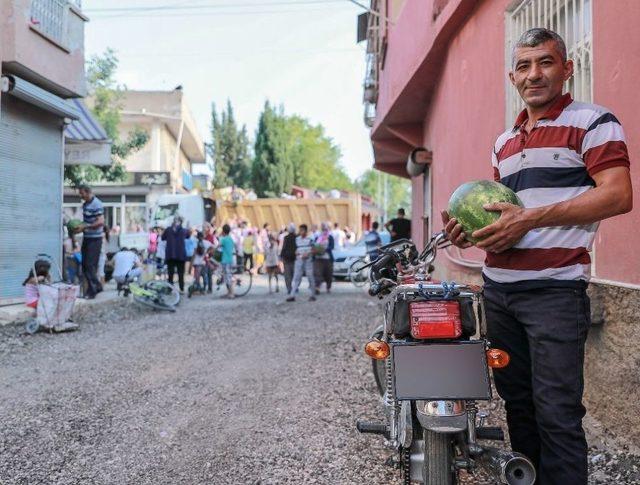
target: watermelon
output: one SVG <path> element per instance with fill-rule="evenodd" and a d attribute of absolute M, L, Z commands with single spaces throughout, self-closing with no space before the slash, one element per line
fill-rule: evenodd
<path fill-rule="evenodd" d="M 83 221 L 78 219 L 71 219 L 66 224 L 68 232 L 70 235 L 76 233 L 81 225 L 83 224 Z"/>
<path fill-rule="evenodd" d="M 457 220 L 461 224 L 467 240 L 475 244 L 478 240 L 470 236 L 473 232 L 493 223 L 499 219 L 500 212 L 488 211 L 483 208 L 485 204 L 501 202 L 506 202 L 523 207 L 522 203 L 516 194 L 510 189 L 501 183 L 485 180 L 479 180 L 463 184 L 454 191 L 449 200 L 448 211 L 449 216 Z"/>

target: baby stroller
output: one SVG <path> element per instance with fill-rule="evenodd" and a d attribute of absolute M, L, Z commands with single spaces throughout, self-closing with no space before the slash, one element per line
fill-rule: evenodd
<path fill-rule="evenodd" d="M 51 271 L 55 268 L 58 278 L 55 282 L 47 281 L 41 282 L 37 279 L 38 298 L 35 316 L 28 320 L 25 326 L 26 333 L 33 334 L 40 330 L 47 330 L 51 332 L 64 332 L 78 329 L 78 325 L 70 321 L 79 287 L 63 281 L 61 268 L 52 257 L 46 254 L 38 254 L 32 266 L 34 275 L 36 275 L 36 262 L 43 260 L 49 263 Z"/>

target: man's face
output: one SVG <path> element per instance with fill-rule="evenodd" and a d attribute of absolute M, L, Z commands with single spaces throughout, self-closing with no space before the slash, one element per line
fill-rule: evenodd
<path fill-rule="evenodd" d="M 537 46 L 516 48 L 513 69 L 508 76 L 527 106 L 534 108 L 544 107 L 550 103 L 562 93 L 564 82 L 573 75 L 573 63 L 570 59 L 564 63 L 554 41 L 547 41 Z"/>
<path fill-rule="evenodd" d="M 82 200 L 86 202 L 90 200 L 91 198 L 91 192 L 83 189 L 82 189 L 80 190 L 79 191 L 79 195 Z"/>
<path fill-rule="evenodd" d="M 299 228 L 299 233 L 301 237 L 305 237 L 307 233 L 307 232 L 306 228 L 302 227 Z"/>

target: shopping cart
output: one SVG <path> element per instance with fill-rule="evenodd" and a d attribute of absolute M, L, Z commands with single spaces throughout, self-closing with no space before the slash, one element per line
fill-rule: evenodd
<path fill-rule="evenodd" d="M 35 315 L 26 322 L 25 329 L 30 335 L 42 330 L 53 332 L 62 332 L 76 330 L 79 326 L 70 320 L 79 290 L 79 286 L 70 284 L 63 281 L 61 268 L 49 254 L 39 253 L 32 266 L 34 275 L 36 275 L 36 262 L 43 260 L 49 263 L 50 267 L 49 273 L 52 278 L 54 269 L 56 270 L 58 279 L 53 282 L 48 281 L 38 282 L 37 286 L 39 295 Z"/>

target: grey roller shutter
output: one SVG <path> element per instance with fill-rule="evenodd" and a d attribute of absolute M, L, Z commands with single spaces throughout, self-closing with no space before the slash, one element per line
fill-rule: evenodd
<path fill-rule="evenodd" d="M 30 267 L 38 253 L 48 253 L 60 265 L 62 249 L 62 136 L 63 122 L 61 118 L 4 93 L 1 97 L 0 132 L 0 298 L 22 297 L 23 291 L 21 284 L 27 275 Z"/>

